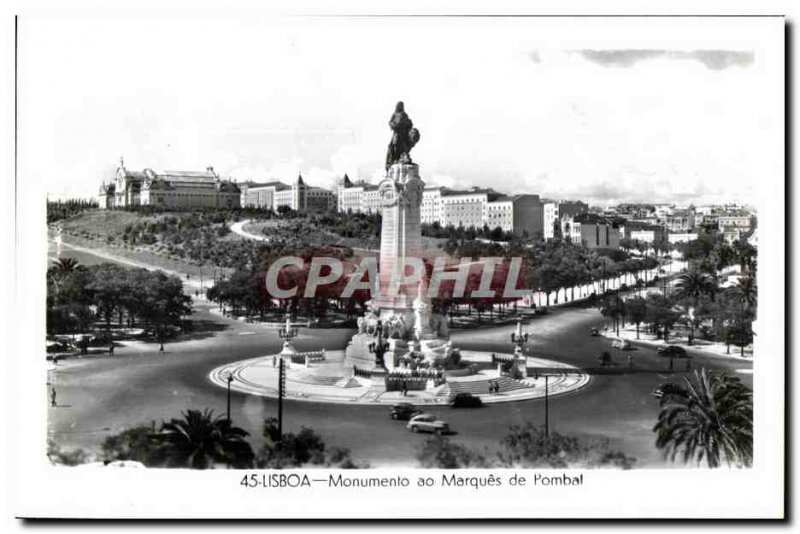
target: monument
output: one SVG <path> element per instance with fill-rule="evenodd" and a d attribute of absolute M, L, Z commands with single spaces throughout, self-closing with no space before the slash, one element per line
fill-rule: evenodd
<path fill-rule="evenodd" d="M 358 319 L 358 332 L 352 336 L 344 350 L 298 352 L 292 342 L 302 325 L 287 318 L 278 333 L 285 342 L 281 353 L 223 365 L 212 370 L 208 378 L 217 385 L 257 395 L 276 396 L 275 384 L 287 375 L 276 370 L 276 362 L 283 361 L 289 377 L 288 386 L 292 400 L 349 404 L 397 403 L 397 392 L 418 404 L 449 403 L 460 391 L 477 389 L 485 393 L 491 384 L 503 385 L 503 395 L 480 395 L 492 402 L 538 397 L 542 388 L 534 387 L 535 379 L 526 378 L 528 361 L 523 347 L 529 338 L 519 323 L 510 340 L 517 345 L 513 354 L 457 350 L 449 339 L 447 318 L 435 312 L 431 304 L 426 269 L 422 258 L 420 214 L 424 184 L 409 153 L 421 136 L 399 102 L 389 122 L 393 134 L 386 155 L 386 173 L 379 185 L 382 216 L 380 255 L 377 273 L 369 271 L 369 286 L 378 286 L 364 316 Z M 579 388 L 588 383 L 589 376 L 566 364 L 538 358 L 532 361 L 538 368 L 570 368 L 570 373 L 548 372 L 546 380 L 557 377 L 543 392 L 548 396 L 555 387 L 561 393 Z M 486 371 L 491 362 L 499 363 L 497 370 Z"/>
<path fill-rule="evenodd" d="M 424 184 L 419 175 L 419 167 L 411 160 L 410 151 L 420 139 L 420 134 L 405 111 L 403 102 L 398 102 L 389 122 L 392 133 L 386 156 L 386 175 L 379 185 L 382 219 L 378 280 L 379 294 L 368 303 L 369 311 L 359 322 L 359 332 L 351 340 L 346 350 L 345 365 L 378 372 L 384 369 L 389 371 L 398 365 L 400 358 L 411 352 L 420 354 L 429 363 L 434 363 L 446 357 L 448 348 L 446 321 L 431 313 L 422 258 L 420 214 Z M 379 328 L 389 344 L 382 367 L 368 348 Z M 412 274 L 409 270 L 420 273 L 420 282 L 403 284 L 404 276 Z"/>

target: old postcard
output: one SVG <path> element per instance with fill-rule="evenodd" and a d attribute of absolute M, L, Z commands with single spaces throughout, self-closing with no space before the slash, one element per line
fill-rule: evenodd
<path fill-rule="evenodd" d="M 378 16 L 188 13 L 167 10 L 159 13 L 30 13 L 17 19 L 18 274 L 15 395 L 18 515 L 25 517 L 191 518 L 781 518 L 784 513 L 784 20 L 780 17 L 676 17 Z"/>

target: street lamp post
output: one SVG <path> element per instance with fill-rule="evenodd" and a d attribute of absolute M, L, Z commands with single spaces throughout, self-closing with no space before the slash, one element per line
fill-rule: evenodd
<path fill-rule="evenodd" d="M 549 436 L 549 375 L 546 374 L 545 377 L 545 433 L 548 438 Z"/>
<path fill-rule="evenodd" d="M 227 419 L 230 424 L 231 421 L 231 384 L 234 379 L 232 373 L 229 373 L 227 377 Z"/>
<path fill-rule="evenodd" d="M 278 437 L 282 442 L 283 416 L 283 399 L 285 395 L 285 383 L 286 379 L 285 368 L 285 362 L 281 357 L 279 367 L 279 380 L 278 403 Z"/>
<path fill-rule="evenodd" d="M 369 352 L 375 355 L 375 365 L 380 369 L 385 369 L 386 367 L 384 360 L 384 356 L 390 347 L 389 342 L 383 339 L 383 332 L 382 321 L 378 320 L 376 325 L 377 329 L 377 340 L 372 342 L 368 346 Z"/>

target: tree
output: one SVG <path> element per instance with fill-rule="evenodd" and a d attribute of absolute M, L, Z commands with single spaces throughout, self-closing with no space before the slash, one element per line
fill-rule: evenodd
<path fill-rule="evenodd" d="M 610 450 L 608 439 L 585 440 L 552 432 L 546 433 L 543 426 L 536 426 L 529 422 L 523 425 L 514 425 L 510 427 L 510 433 L 500 442 L 503 448 L 498 456 L 502 467 L 532 468 L 545 467 L 555 468 L 616 466 L 625 469 L 631 468 L 636 460 L 619 451 Z"/>
<path fill-rule="evenodd" d="M 657 337 L 663 336 L 665 343 L 668 339 L 669 331 L 672 329 L 680 314 L 674 310 L 670 299 L 659 294 L 651 294 L 646 297 L 647 307 L 646 322 L 652 325 L 656 331 Z"/>
<path fill-rule="evenodd" d="M 614 327 L 616 331 L 616 335 L 619 336 L 619 321 L 625 315 L 626 303 L 617 294 L 612 296 L 609 296 L 603 299 L 603 303 L 601 307 L 601 315 L 612 318 Z"/>
<path fill-rule="evenodd" d="M 212 468 L 216 464 L 222 463 L 235 468 L 248 468 L 253 466 L 254 453 L 245 439 L 249 434 L 243 429 L 233 426 L 230 420 L 222 416 L 214 418 L 212 410 L 189 410 L 182 414 L 182 419 L 171 419 L 169 423 L 164 422 L 155 437 L 159 444 L 159 457 L 165 467 L 178 467 L 198 469 Z"/>
<path fill-rule="evenodd" d="M 726 296 L 730 296 L 733 309 L 729 311 L 730 319 L 727 332 L 728 340 L 740 346 L 740 355 L 744 357 L 744 347 L 752 341 L 753 334 L 752 329 L 752 322 L 755 318 L 757 305 L 757 289 L 753 276 L 746 276 L 739 279 L 736 285 L 726 290 Z"/>
<path fill-rule="evenodd" d="M 481 468 L 488 467 L 486 459 L 481 455 L 460 444 L 452 442 L 449 438 L 442 436 L 435 436 L 426 440 L 418 449 L 416 454 L 416 458 L 420 466 L 424 468 L 437 468 L 444 469 L 467 468 Z"/>
<path fill-rule="evenodd" d="M 708 274 L 693 270 L 678 277 L 675 284 L 673 296 L 677 299 L 681 299 L 685 298 L 697 300 L 703 296 L 707 296 L 713 300 L 717 290 L 716 284 L 713 278 Z"/>
<path fill-rule="evenodd" d="M 126 285 L 125 269 L 115 264 L 109 263 L 104 263 L 91 267 L 92 279 L 87 288 L 91 295 L 92 300 L 97 307 L 98 314 L 104 318 L 108 335 L 110 336 L 111 320 L 114 313 L 120 306 L 125 294 L 130 291 L 136 292 L 136 288 L 131 288 Z"/>
<path fill-rule="evenodd" d="M 755 257 L 757 256 L 757 249 L 746 240 L 740 239 L 733 242 L 733 247 L 740 263 L 741 272 L 744 273 L 753 271 Z"/>
<path fill-rule="evenodd" d="M 691 345 L 695 337 L 695 332 L 706 320 L 715 316 L 717 309 L 716 303 L 704 296 L 696 299 L 689 297 L 681 300 L 678 304 L 685 310 L 681 321 L 689 327 L 689 331 L 687 337 L 688 344 Z"/>
<path fill-rule="evenodd" d="M 281 437 L 278 433 L 278 420 L 272 417 L 265 420 L 263 430 L 264 444 L 258 455 L 256 462 L 257 467 L 277 469 L 298 467 L 309 464 L 347 469 L 369 467 L 365 464 L 361 465 L 353 461 L 348 449 L 336 447 L 327 447 L 322 438 L 311 429 L 304 426 L 298 434 L 286 433 Z"/>
<path fill-rule="evenodd" d="M 67 257 L 68 258 L 58 258 L 58 260 L 52 262 L 51 268 L 55 273 L 62 274 L 70 273 L 75 271 L 79 264 L 79 263 L 76 259 Z"/>
<path fill-rule="evenodd" d="M 157 337 L 162 349 L 166 333 L 170 326 L 179 324 L 184 316 L 191 313 L 191 297 L 184 294 L 182 283 L 176 276 L 168 276 L 162 272 L 158 271 L 149 274 L 144 280 L 143 287 L 138 288 L 140 312 L 144 318 L 154 326 Z"/>
<path fill-rule="evenodd" d="M 680 454 L 684 463 L 694 460 L 699 464 L 704 461 L 711 468 L 719 467 L 723 461 L 729 465 L 751 466 L 753 445 L 752 412 L 752 392 L 736 377 L 721 373 L 709 372 L 703 369 L 694 373 L 694 380 L 684 377 L 685 384 L 666 383 L 661 386 L 660 411 L 657 422 L 653 429 L 656 434 L 656 446 L 672 461 Z"/>
<path fill-rule="evenodd" d="M 139 462 L 147 466 L 157 466 L 159 446 L 155 436 L 155 428 L 148 425 L 139 425 L 106 437 L 102 444 L 102 457 L 105 462 L 129 460 Z"/>
<path fill-rule="evenodd" d="M 625 303 L 625 311 L 629 322 L 636 324 L 636 331 L 637 341 L 639 338 L 639 328 L 641 323 L 645 320 L 647 313 L 647 303 L 645 299 L 640 297 L 634 297 L 628 299 Z"/>

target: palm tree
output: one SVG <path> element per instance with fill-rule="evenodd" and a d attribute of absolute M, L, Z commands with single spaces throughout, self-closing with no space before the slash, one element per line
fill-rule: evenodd
<path fill-rule="evenodd" d="M 733 247 L 740 262 L 741 273 L 743 273 L 752 271 L 754 260 L 757 254 L 757 250 L 744 239 L 734 241 Z"/>
<path fill-rule="evenodd" d="M 757 302 L 757 287 L 755 283 L 755 279 L 751 276 L 745 276 L 739 278 L 736 285 L 727 289 L 734 297 L 738 303 L 738 312 L 736 316 L 736 321 L 737 325 L 731 332 L 736 333 L 739 337 L 740 354 L 744 358 L 744 347 L 748 342 L 748 338 L 752 336 L 751 321 L 755 317 Z"/>
<path fill-rule="evenodd" d="M 57 260 L 52 262 L 51 268 L 55 273 L 59 275 L 74 272 L 78 266 L 78 261 L 73 258 L 60 258 Z"/>
<path fill-rule="evenodd" d="M 739 278 L 736 285 L 732 287 L 737 291 L 737 295 L 740 301 L 746 308 L 751 310 L 754 309 L 757 303 L 757 287 L 755 283 L 755 279 L 751 276 L 745 276 Z"/>
<path fill-rule="evenodd" d="M 717 286 L 713 278 L 708 274 L 697 271 L 691 271 L 681 275 L 677 279 L 673 296 L 677 299 L 688 298 L 696 300 L 705 295 L 709 296 L 713 300 L 717 290 Z"/>
<path fill-rule="evenodd" d="M 736 377 L 722 373 L 710 373 L 705 369 L 694 372 L 694 381 L 684 376 L 685 384 L 666 383 L 661 386 L 661 409 L 657 423 L 653 429 L 656 434 L 656 445 L 672 462 L 680 452 L 685 463 L 695 459 L 698 464 L 704 460 L 710 468 L 719 467 L 723 461 L 741 466 L 751 466 L 753 445 L 752 426 L 753 413 L 752 392 Z"/>
<path fill-rule="evenodd" d="M 227 418 L 221 417 L 214 418 L 211 410 L 206 409 L 202 412 L 198 410 L 189 410 L 182 414 L 183 419 L 173 419 L 168 423 L 163 423 L 159 432 L 153 438 L 160 443 L 159 457 L 166 467 L 186 467 L 196 469 L 204 469 L 212 467 L 217 463 L 224 463 L 236 468 L 248 468 L 252 466 L 254 455 L 252 449 L 245 439 L 249 434 L 245 430 L 233 426 Z"/>

